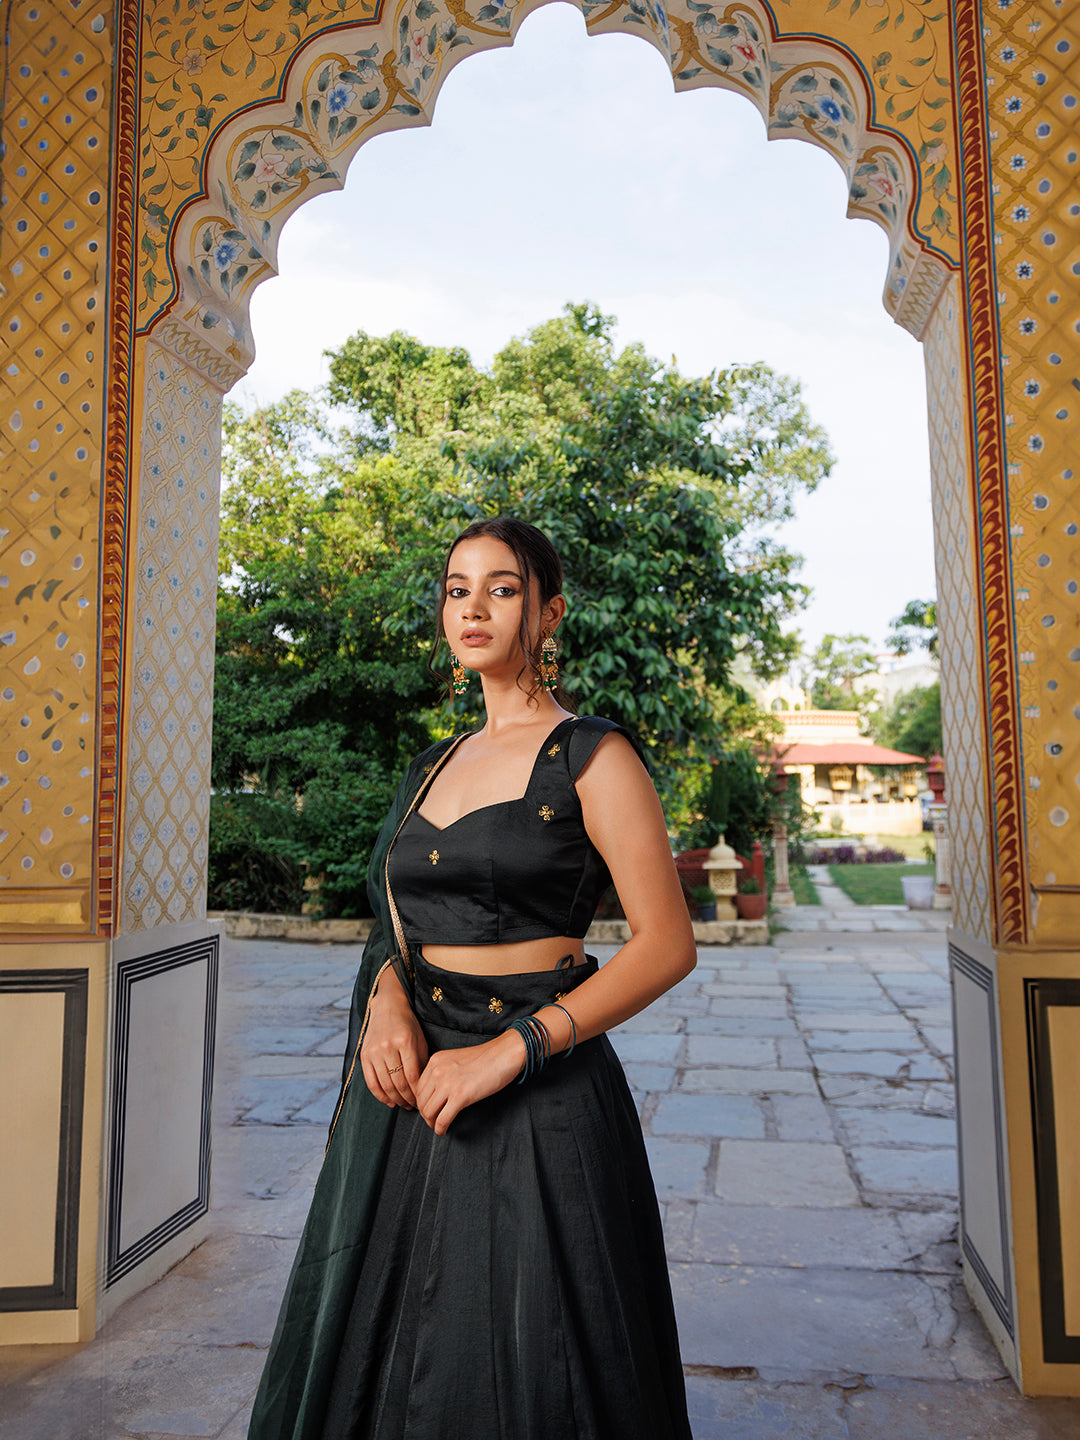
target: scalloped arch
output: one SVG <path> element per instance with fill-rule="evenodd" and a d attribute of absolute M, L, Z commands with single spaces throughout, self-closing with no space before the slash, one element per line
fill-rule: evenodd
<path fill-rule="evenodd" d="M 279 98 L 242 105 L 213 135 L 202 159 L 202 193 L 184 204 L 169 231 L 168 256 L 176 290 L 146 330 L 225 390 L 245 372 L 254 356 L 248 311 L 252 291 L 275 273 L 279 233 L 290 214 L 314 194 L 343 187 L 349 162 L 368 139 L 384 131 L 431 123 L 437 95 L 451 69 L 473 52 L 511 45 L 523 20 L 545 0 L 399 0 L 378 18 L 320 33 L 298 47 L 284 70 Z M 883 299 L 889 314 L 916 337 L 921 337 L 955 260 L 919 231 L 920 164 L 935 147 L 932 141 L 917 151 L 903 135 L 878 123 L 874 87 L 851 51 L 821 36 L 779 36 L 772 12 L 755 0 L 726 5 L 681 0 L 667 9 L 657 0 L 606 4 L 577 0 L 590 33 L 638 33 L 663 55 L 678 91 L 714 85 L 744 95 L 759 109 L 770 139 L 798 138 L 825 149 L 841 167 L 848 183 L 848 215 L 874 221 L 889 235 L 889 261 Z"/>

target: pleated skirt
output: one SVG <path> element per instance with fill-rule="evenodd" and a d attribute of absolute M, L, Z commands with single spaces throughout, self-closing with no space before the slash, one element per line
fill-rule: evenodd
<path fill-rule="evenodd" d="M 322 1440 L 690 1440 L 684 1385 L 659 1213 L 636 1110 L 618 1059 L 605 1035 L 580 1044 L 569 1058 L 554 1057 L 540 1075 L 465 1109 L 440 1138 L 415 1113 L 397 1109 L 380 1192 L 331 1387 Z M 478 1044 L 582 982 L 597 969 L 595 959 L 569 969 L 496 977 L 462 975 L 434 967 L 417 955 L 415 1008 L 431 1050 Z"/>

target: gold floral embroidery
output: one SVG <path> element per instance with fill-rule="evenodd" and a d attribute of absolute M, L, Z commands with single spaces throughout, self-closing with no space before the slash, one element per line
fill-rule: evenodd
<path fill-rule="evenodd" d="M 503 1007 L 503 1001 L 496 997 L 491 997 L 489 1004 L 489 1011 L 496 1014 L 501 1014 Z"/>
<path fill-rule="evenodd" d="M 432 999 L 436 1002 L 442 1002 L 443 998 L 443 993 L 440 987 L 435 986 L 432 993 Z"/>
<path fill-rule="evenodd" d="M 434 767 L 434 766 L 430 764 L 423 767 L 423 774 L 430 774 Z"/>
<path fill-rule="evenodd" d="M 561 746 L 559 743 L 555 743 L 547 751 L 548 756 L 553 757 L 561 751 Z"/>
<path fill-rule="evenodd" d="M 567 992 L 557 992 L 554 998 L 556 1002 L 562 1001 L 565 997 Z"/>
<path fill-rule="evenodd" d="M 554 818 L 555 813 L 547 804 L 541 806 L 538 812 L 539 816 L 544 822 L 548 822 Z"/>
<path fill-rule="evenodd" d="M 436 849 L 429 854 L 428 859 L 433 866 L 437 865 L 440 858 L 439 853 Z"/>

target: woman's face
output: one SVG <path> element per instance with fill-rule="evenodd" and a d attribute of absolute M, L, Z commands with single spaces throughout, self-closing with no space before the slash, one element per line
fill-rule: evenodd
<path fill-rule="evenodd" d="M 465 666 L 483 674 L 511 667 L 516 675 L 525 661 L 521 651 L 520 630 L 525 578 L 513 550 L 492 536 L 482 535 L 460 542 L 453 550 L 449 561 L 443 612 L 443 628 L 451 649 Z M 544 625 L 554 627 L 561 618 L 564 606 L 560 596 L 542 607 L 535 583 L 530 586 L 532 592 L 528 630 L 534 646 Z"/>

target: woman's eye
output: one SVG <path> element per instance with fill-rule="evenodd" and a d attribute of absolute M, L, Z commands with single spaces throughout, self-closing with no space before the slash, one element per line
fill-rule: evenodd
<path fill-rule="evenodd" d="M 450 587 L 447 592 L 447 597 L 451 599 L 458 599 L 463 597 L 467 592 L 461 587 Z"/>
<path fill-rule="evenodd" d="M 509 586 L 499 586 L 492 593 L 504 597 L 511 597 L 517 594 L 516 588 Z"/>

